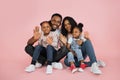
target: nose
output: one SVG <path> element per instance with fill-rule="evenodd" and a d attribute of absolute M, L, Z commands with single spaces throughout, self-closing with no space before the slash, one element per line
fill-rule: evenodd
<path fill-rule="evenodd" d="M 54 25 L 58 25 L 58 23 L 56 22 L 54 22 Z"/>
<path fill-rule="evenodd" d="M 68 25 L 65 26 L 69 29 L 71 27 Z"/>

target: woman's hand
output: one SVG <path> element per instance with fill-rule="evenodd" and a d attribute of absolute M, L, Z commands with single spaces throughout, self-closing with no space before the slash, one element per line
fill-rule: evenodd
<path fill-rule="evenodd" d="M 67 42 L 67 38 L 61 34 L 60 33 L 59 39 L 60 37 L 60 42 L 61 40 L 63 44 L 66 45 Z"/>
<path fill-rule="evenodd" d="M 39 33 L 39 25 L 38 27 L 37 25 L 33 31 L 34 36 L 33 34 L 33 36 L 35 40 L 37 40 L 41 37 L 41 33 Z"/>
<path fill-rule="evenodd" d="M 86 30 L 86 32 L 84 32 L 84 37 L 89 40 L 90 40 L 89 34 Z"/>

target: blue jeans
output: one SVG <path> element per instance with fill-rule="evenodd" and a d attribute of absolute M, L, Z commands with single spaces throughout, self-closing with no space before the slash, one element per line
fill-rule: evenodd
<path fill-rule="evenodd" d="M 86 63 L 89 68 L 92 64 L 93 63 L 97 61 L 96 58 L 94 50 L 92 44 L 90 40 L 86 40 L 82 45 L 81 47 L 82 53 L 84 59 L 88 56 L 90 60 L 89 62 L 85 62 L 85 65 Z M 66 66 L 70 66 L 70 64 L 67 57 L 66 57 L 64 61 L 64 62 Z M 79 67 L 79 63 L 77 57 L 74 57 L 76 67 Z"/>
<path fill-rule="evenodd" d="M 47 53 L 47 61 L 53 62 L 55 58 L 53 57 L 56 56 L 57 52 L 58 51 L 54 49 L 56 48 L 52 47 L 54 46 L 48 45 L 46 49 Z"/>
<path fill-rule="evenodd" d="M 39 57 L 42 51 L 46 51 L 45 47 L 41 46 L 42 45 L 38 45 L 36 46 L 35 47 L 35 51 L 34 49 L 32 60 L 31 64 L 35 64 Z M 46 54 L 45 52 L 44 54 Z"/>
<path fill-rule="evenodd" d="M 77 60 L 79 61 L 83 60 L 82 52 L 81 49 L 74 49 L 74 50 L 76 54 Z M 67 54 L 68 58 L 68 62 L 75 62 L 73 53 L 71 52 L 70 52 Z"/>

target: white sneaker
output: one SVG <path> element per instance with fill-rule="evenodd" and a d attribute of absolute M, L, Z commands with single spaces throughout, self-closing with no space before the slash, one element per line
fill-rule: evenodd
<path fill-rule="evenodd" d="M 46 74 L 51 74 L 52 72 L 52 65 L 48 65 L 46 70 Z"/>
<path fill-rule="evenodd" d="M 63 67 L 62 63 L 58 62 L 53 62 L 52 65 L 53 68 L 58 69 L 63 69 Z"/>
<path fill-rule="evenodd" d="M 78 69 L 76 68 L 72 70 L 72 74 L 73 73 L 77 72 Z"/>
<path fill-rule="evenodd" d="M 106 66 L 105 62 L 104 62 L 100 60 L 98 60 L 97 63 L 98 66 L 101 67 L 105 67 Z"/>
<path fill-rule="evenodd" d="M 30 65 L 27 67 L 26 67 L 25 71 L 27 72 L 31 72 L 35 71 L 35 65 L 32 64 Z"/>
<path fill-rule="evenodd" d="M 91 67 L 91 72 L 95 74 L 102 74 L 102 73 L 98 66 L 96 62 L 94 62 Z"/>
<path fill-rule="evenodd" d="M 35 67 L 38 68 L 42 67 L 42 64 L 38 62 L 36 62 Z"/>
<path fill-rule="evenodd" d="M 78 68 L 79 73 L 80 72 L 84 72 L 84 71 L 82 68 Z"/>

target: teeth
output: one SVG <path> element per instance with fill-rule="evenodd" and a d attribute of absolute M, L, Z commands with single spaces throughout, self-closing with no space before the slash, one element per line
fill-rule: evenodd
<path fill-rule="evenodd" d="M 53 27 L 58 27 L 55 25 L 53 25 Z"/>

